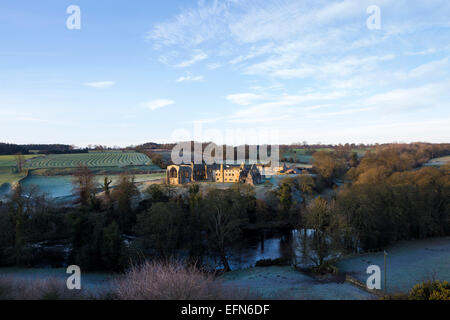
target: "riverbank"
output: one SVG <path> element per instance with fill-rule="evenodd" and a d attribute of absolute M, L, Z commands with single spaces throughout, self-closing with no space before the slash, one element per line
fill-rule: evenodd
<path fill-rule="evenodd" d="M 368 265 L 378 264 L 383 270 L 383 253 L 372 253 L 344 258 L 336 263 L 340 273 L 336 276 L 322 277 L 316 277 L 297 270 L 290 266 L 253 267 L 229 272 L 217 278 L 225 286 L 248 292 L 264 299 L 305 300 L 365 300 L 378 299 L 379 297 L 347 281 L 347 275 L 365 285 L 368 276 L 366 272 Z M 385 249 L 388 253 L 388 278 L 388 293 L 407 292 L 416 284 L 428 279 L 450 280 L 450 237 L 410 241 L 403 241 Z M 29 281 L 30 285 L 36 280 L 52 278 L 64 284 L 68 276 L 63 268 L 46 269 L 0 268 L 0 277 L 11 277 L 16 279 Z M 85 289 L 97 292 L 106 292 L 111 289 L 112 281 L 117 275 L 109 273 L 82 273 L 82 284 Z"/>
<path fill-rule="evenodd" d="M 233 271 L 222 276 L 223 281 L 227 284 L 250 290 L 268 299 L 303 299 L 307 300 L 326 299 L 350 300 L 361 299 L 378 299 L 377 295 L 370 293 L 346 280 L 354 279 L 364 286 L 369 276 L 366 272 L 368 265 L 378 265 L 382 271 L 381 279 L 384 279 L 384 257 L 383 252 L 379 252 L 348 257 L 340 260 L 336 263 L 340 275 L 321 278 L 298 271 L 289 266 L 256 267 L 243 270 Z M 387 292 L 391 294 L 398 293 L 408 293 L 414 285 L 429 280 L 450 280 L 450 237 L 439 238 L 410 241 L 402 241 L 385 249 L 388 253 L 387 264 Z"/>
<path fill-rule="evenodd" d="M 377 297 L 363 290 L 344 281 L 340 281 L 336 279 L 326 279 L 322 280 L 312 277 L 289 266 L 271 266 L 269 267 L 257 267 L 244 270 L 235 271 L 225 274 L 220 278 L 226 285 L 248 290 L 266 299 L 301 300 L 365 300 L 376 299 Z"/>

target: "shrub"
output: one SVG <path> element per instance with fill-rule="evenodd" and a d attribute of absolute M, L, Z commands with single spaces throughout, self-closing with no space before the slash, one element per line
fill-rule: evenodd
<path fill-rule="evenodd" d="M 313 272 L 317 274 L 325 275 L 326 274 L 338 274 L 339 272 L 338 268 L 331 262 L 330 261 L 326 261 L 326 262 L 319 266 L 314 266 L 312 269 Z"/>
<path fill-rule="evenodd" d="M 421 283 L 415 285 L 408 294 L 403 293 L 399 293 L 385 296 L 381 299 L 388 300 L 450 300 L 450 284 L 446 281 L 441 282 L 437 280 L 433 281 L 424 281 Z"/>
<path fill-rule="evenodd" d="M 255 265 L 255 267 L 259 267 L 278 266 L 285 266 L 290 265 L 290 260 L 285 258 L 278 258 L 276 259 L 262 259 L 257 261 Z"/>
<path fill-rule="evenodd" d="M 150 262 L 146 261 L 143 265 L 131 267 L 124 277 L 117 279 L 114 284 L 116 298 L 123 300 L 202 300 L 225 299 L 246 299 L 246 293 L 223 285 L 220 280 L 215 280 L 214 274 L 207 274 L 198 269 L 194 266 L 186 267 L 179 262 Z"/>
<path fill-rule="evenodd" d="M 441 282 L 436 280 L 437 281 L 429 281 L 423 282 L 414 286 L 409 295 L 409 300 L 450 300 L 450 284 L 446 281 Z"/>
<path fill-rule="evenodd" d="M 51 278 L 39 280 L 32 280 L 18 279 L 7 276 L 0 276 L 0 300 L 79 300 L 83 299 L 94 298 L 94 296 L 84 291 L 82 292 L 74 290 L 68 290 L 64 279 Z"/>

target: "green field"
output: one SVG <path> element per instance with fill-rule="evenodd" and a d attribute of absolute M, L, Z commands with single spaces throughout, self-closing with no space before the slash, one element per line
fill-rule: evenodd
<path fill-rule="evenodd" d="M 94 153 L 70 154 L 54 154 L 41 156 L 27 161 L 26 168 L 31 169 L 63 168 L 72 168 L 83 165 L 90 167 L 119 167 L 130 166 L 151 165 L 151 160 L 146 155 L 135 152 L 129 152 L 125 153 L 119 152 L 98 152 Z"/>
<path fill-rule="evenodd" d="M 116 151 L 114 152 L 98 152 L 75 154 L 26 155 L 24 157 L 26 161 L 24 166 L 25 170 L 20 173 L 15 173 L 16 165 L 16 159 L 14 155 L 0 156 L 0 185 L 7 183 L 13 184 L 27 176 L 28 170 L 33 170 L 33 173 L 44 175 L 72 175 L 79 165 L 83 165 L 87 166 L 93 170 L 94 174 L 119 174 L 124 171 L 131 173 L 144 173 L 161 170 L 160 168 L 152 164 L 150 159 L 145 154 L 134 152 L 122 152 Z"/>
<path fill-rule="evenodd" d="M 295 162 L 304 163 L 309 164 L 312 160 L 312 154 L 317 151 L 319 151 L 319 149 L 303 149 L 291 148 L 293 149 L 289 149 L 282 154 L 281 157 L 290 160 L 292 159 Z M 324 147 L 323 150 L 327 150 Z"/>
<path fill-rule="evenodd" d="M 12 184 L 17 182 L 24 178 L 27 174 L 27 171 L 23 171 L 22 173 L 12 173 L 10 168 L 8 167 L 3 167 L 5 168 L 0 168 L 0 186 L 5 183 L 9 183 Z"/>
<path fill-rule="evenodd" d="M 5 167 L 11 167 L 16 166 L 16 156 L 14 155 L 0 155 L 0 168 Z M 39 155 L 25 155 L 23 156 L 25 160 L 29 160 L 41 156 Z"/>

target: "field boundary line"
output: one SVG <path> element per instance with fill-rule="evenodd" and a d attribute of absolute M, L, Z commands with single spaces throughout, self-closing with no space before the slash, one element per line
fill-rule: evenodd
<path fill-rule="evenodd" d="M 380 297 L 383 297 L 384 295 L 382 291 L 375 289 L 370 289 L 363 283 L 357 279 L 347 274 L 345 274 L 345 282 L 346 282 L 363 290 L 369 293 L 376 295 Z"/>

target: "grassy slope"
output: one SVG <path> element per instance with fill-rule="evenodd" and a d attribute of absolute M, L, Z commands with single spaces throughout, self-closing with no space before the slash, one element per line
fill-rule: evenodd
<path fill-rule="evenodd" d="M 5 183 L 13 184 L 19 181 L 25 177 L 26 177 L 27 173 L 26 171 L 21 172 L 23 173 L 17 174 L 11 173 L 8 169 L 8 172 L 4 172 L 3 170 L 0 170 L 0 186 Z"/>
<path fill-rule="evenodd" d="M 19 181 L 27 175 L 27 171 L 25 170 L 21 173 L 13 173 L 12 170 L 16 165 L 16 160 L 14 155 L 0 155 L 0 186 L 5 183 L 9 183 L 11 184 L 15 183 Z M 25 160 L 29 160 L 39 156 L 40 155 L 24 155 Z"/>

